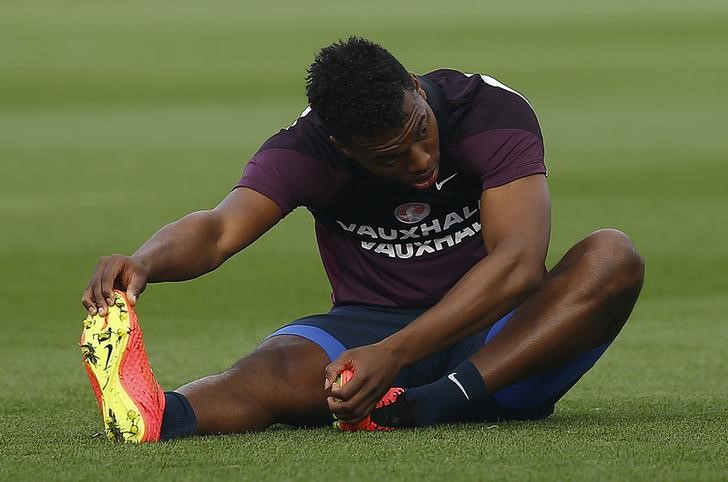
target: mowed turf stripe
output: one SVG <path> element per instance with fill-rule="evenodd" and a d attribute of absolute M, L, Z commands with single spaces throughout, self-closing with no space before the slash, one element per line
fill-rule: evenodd
<path fill-rule="evenodd" d="M 728 391 L 724 351 L 728 228 L 722 223 L 728 146 L 722 133 L 728 65 L 718 60 L 728 43 L 726 2 L 661 2 L 659 7 L 627 1 L 577 5 L 572 2 L 480 3 L 367 2 L 361 5 L 324 2 L 242 2 L 112 3 L 7 1 L 0 16 L 0 219 L 3 233 L 0 237 L 0 381 L 0 480 L 98 480 L 111 474 L 126 479 L 226 480 L 722 480 L 728 472 L 725 438 Z M 560 404 L 554 417 L 546 422 L 456 426 L 389 434 L 340 434 L 328 429 L 294 430 L 280 426 L 265 433 L 193 439 L 141 447 L 117 447 L 89 437 L 102 425 L 75 346 L 83 313 L 78 300 L 99 255 L 131 251 L 158 227 L 187 212 L 216 205 L 237 179 L 246 160 L 265 138 L 291 122 L 305 106 L 303 76 L 317 48 L 348 33 L 366 34 L 383 43 L 418 73 L 445 66 L 486 73 L 525 93 L 536 108 L 544 131 L 554 199 L 554 234 L 549 262 L 553 263 L 577 238 L 602 225 L 622 226 L 635 240 L 648 262 L 644 296 L 615 346 Z M 327 309 L 329 289 L 316 252 L 310 215 L 300 210 L 216 273 L 190 283 L 151 286 L 141 299 L 140 314 L 152 364 L 165 389 L 226 368 L 276 327 L 299 316 Z"/>

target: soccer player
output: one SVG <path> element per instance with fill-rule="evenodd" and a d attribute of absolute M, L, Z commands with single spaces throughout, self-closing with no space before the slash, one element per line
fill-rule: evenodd
<path fill-rule="evenodd" d="M 159 230 L 131 256 L 102 257 L 81 300 L 87 311 L 81 345 L 110 439 L 148 441 L 193 435 L 261 430 L 274 423 L 309 425 L 330 423 L 334 414 L 342 430 L 386 430 L 451 422 L 548 418 L 556 402 L 591 368 L 617 336 L 632 311 L 643 282 L 644 264 L 630 239 L 619 230 L 601 229 L 578 241 L 549 272 L 544 266 L 550 235 L 550 208 L 542 135 L 533 109 L 522 95 L 490 77 L 444 69 L 419 76 L 409 73 L 387 50 L 365 39 L 353 37 L 321 49 L 310 68 L 306 86 L 309 106 L 292 125 L 269 138 L 247 164 L 241 179 L 217 208 L 193 213 Z M 162 393 L 149 368 L 133 308 L 147 283 L 192 279 L 217 268 L 301 205 L 314 216 L 318 246 L 333 292 L 330 312 L 301 318 L 271 334 L 257 349 L 224 372 L 196 380 L 173 391 Z"/>

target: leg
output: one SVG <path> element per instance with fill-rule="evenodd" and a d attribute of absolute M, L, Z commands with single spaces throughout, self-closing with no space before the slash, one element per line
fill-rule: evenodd
<path fill-rule="evenodd" d="M 487 333 L 483 332 L 463 341 L 455 347 L 445 369 L 445 376 L 432 383 L 410 389 L 387 408 L 373 411 L 372 419 L 381 426 L 411 426 L 447 422 L 506 419 L 543 418 L 553 413 L 553 405 L 596 361 L 619 332 L 630 314 L 642 285 L 644 265 L 631 242 L 621 231 L 601 229 L 575 245 L 544 279 L 539 289 L 511 314 L 498 321 Z"/>
<path fill-rule="evenodd" d="M 196 414 L 198 434 L 232 433 L 261 430 L 274 423 L 285 423 L 305 425 L 326 423 L 330 418 L 323 388 L 325 367 L 329 362 L 329 358 L 321 347 L 310 341 L 297 336 L 276 336 L 265 341 L 255 352 L 239 361 L 232 367 L 221 374 L 209 376 L 185 385 L 176 390 L 188 399 Z"/>
<path fill-rule="evenodd" d="M 296 425 L 318 425 L 333 421 L 325 400 L 327 395 L 323 388 L 326 365 L 349 347 L 377 342 L 396 331 L 416 317 L 422 310 L 400 310 L 372 309 L 362 306 L 334 307 L 328 314 L 304 317 L 276 331 L 251 355 L 241 360 L 227 371 L 192 382 L 176 390 L 189 401 L 197 420 L 197 434 L 228 433 L 261 430 L 274 423 L 286 423 Z"/>
<path fill-rule="evenodd" d="M 546 370 L 566 363 L 581 354 L 611 341 L 619 332 L 633 309 L 643 282 L 644 263 L 631 242 L 622 232 L 606 229 L 594 233 L 571 248 L 558 264 L 548 273 L 539 289 L 520 306 L 502 330 L 470 358 L 483 377 L 490 392 L 496 392 Z"/>

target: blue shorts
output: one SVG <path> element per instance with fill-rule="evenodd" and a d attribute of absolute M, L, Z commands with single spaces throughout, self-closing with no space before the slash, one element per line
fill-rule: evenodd
<path fill-rule="evenodd" d="M 540 419 L 552 415 L 556 403 L 596 362 L 609 346 L 610 342 L 581 354 L 562 366 L 547 370 L 537 375 L 496 392 L 480 406 L 474 408 L 471 413 L 459 413 L 445 420 L 449 422 Z M 423 313 L 425 309 L 398 309 L 358 305 L 336 306 L 328 313 L 304 317 L 274 332 L 270 337 L 281 335 L 294 335 L 308 339 L 323 348 L 332 361 L 347 349 L 375 343 L 396 332 Z M 510 321 L 513 311 L 490 327 L 462 340 L 448 349 L 434 354 L 402 370 L 394 385 L 408 388 L 430 383 L 444 376 L 490 341 Z"/>

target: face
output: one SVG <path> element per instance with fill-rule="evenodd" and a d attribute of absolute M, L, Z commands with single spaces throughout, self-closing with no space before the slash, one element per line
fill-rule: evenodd
<path fill-rule="evenodd" d="M 365 168 L 377 176 L 420 189 L 427 189 L 437 181 L 439 160 L 439 138 L 437 122 L 434 113 L 426 101 L 426 94 L 420 87 L 415 78 L 415 91 L 404 91 L 403 111 L 408 115 L 403 127 L 391 130 L 371 138 L 354 137 L 349 141 L 344 143 L 332 138 L 332 142 L 348 157 L 356 160 Z"/>

